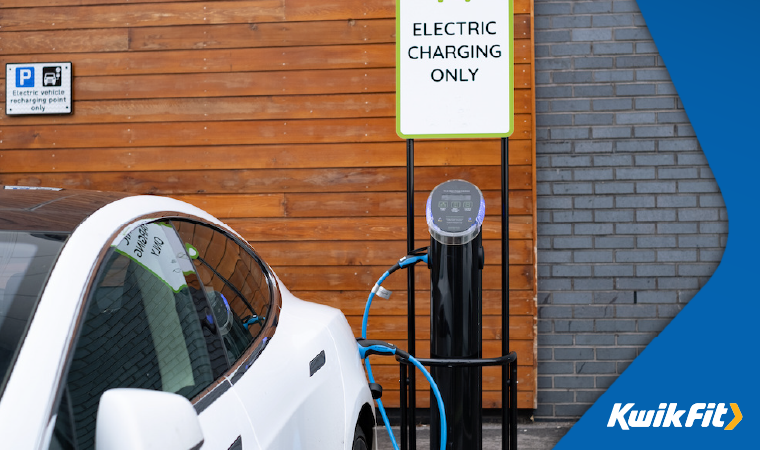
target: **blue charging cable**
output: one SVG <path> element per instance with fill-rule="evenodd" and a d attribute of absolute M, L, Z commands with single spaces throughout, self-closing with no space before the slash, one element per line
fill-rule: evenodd
<path fill-rule="evenodd" d="M 440 414 L 441 439 L 440 450 L 445 450 L 447 439 L 447 433 L 445 411 L 441 395 L 437 385 L 430 374 L 418 360 L 408 353 L 398 348 L 392 344 L 375 340 L 357 339 L 361 359 L 364 359 L 367 370 L 369 382 L 373 383 L 375 382 L 369 362 L 368 356 L 375 354 L 395 355 L 399 361 L 407 360 L 420 370 L 428 381 L 432 389 L 435 396 Z M 377 401 L 383 420 L 391 441 L 395 450 L 399 449 L 392 431 L 387 415 L 380 399 L 378 397 Z"/>
<path fill-rule="evenodd" d="M 258 323 L 264 323 L 266 319 L 265 317 L 261 317 L 256 315 L 254 315 L 249 318 L 243 321 L 243 325 L 247 331 L 249 326 Z"/>
<path fill-rule="evenodd" d="M 389 343 L 373 340 L 367 340 L 367 329 L 370 306 L 376 294 L 388 300 L 391 292 L 381 286 L 383 281 L 395 271 L 420 262 L 428 263 L 428 254 L 422 255 L 407 255 L 383 274 L 372 289 L 368 297 L 362 321 L 362 338 L 357 340 L 361 357 L 364 361 L 370 384 L 375 382 L 368 356 L 374 354 L 395 355 L 397 360 L 407 360 L 420 370 L 428 381 L 435 396 L 440 414 L 441 440 L 441 450 L 445 450 L 447 439 L 447 432 L 445 412 L 443 401 L 437 385 L 430 374 L 418 360 L 408 353 Z M 380 398 L 376 400 L 394 450 L 400 450 L 393 434 L 387 414 Z"/>
<path fill-rule="evenodd" d="M 374 297 L 377 294 L 386 299 L 390 297 L 391 292 L 381 286 L 383 282 L 391 274 L 397 270 L 398 270 L 420 262 L 428 263 L 428 254 L 422 255 L 406 256 L 389 269 L 381 276 L 372 289 L 368 297 L 366 304 L 362 322 L 362 338 L 367 339 L 367 329 L 370 306 Z"/>

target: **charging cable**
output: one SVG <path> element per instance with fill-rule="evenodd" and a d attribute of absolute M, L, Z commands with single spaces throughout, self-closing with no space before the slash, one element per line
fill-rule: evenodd
<path fill-rule="evenodd" d="M 360 356 L 365 362 L 370 384 L 375 382 L 369 362 L 368 356 L 373 355 L 394 355 L 396 359 L 402 362 L 406 360 L 410 362 L 421 371 L 429 383 L 436 399 L 439 411 L 441 432 L 441 450 L 445 450 L 447 439 L 447 433 L 445 411 L 442 397 L 436 383 L 430 374 L 420 362 L 406 351 L 399 349 L 394 345 L 389 343 L 377 340 L 357 339 L 357 343 L 359 348 Z M 392 431 L 387 415 L 380 399 L 378 397 L 377 401 L 383 420 L 391 441 L 395 450 L 399 449 Z"/>
<path fill-rule="evenodd" d="M 417 249 L 413 253 L 402 258 L 381 276 L 372 289 L 368 297 L 366 304 L 362 322 L 362 338 L 367 339 L 367 330 L 369 311 L 373 298 L 377 295 L 388 300 L 392 292 L 382 287 L 382 284 L 388 276 L 398 270 L 420 262 L 428 263 L 428 254 L 415 254 L 423 249 Z"/>
<path fill-rule="evenodd" d="M 421 248 L 413 251 L 401 259 L 383 274 L 373 287 L 368 297 L 366 304 L 362 322 L 362 337 L 357 340 L 361 357 L 364 361 L 370 384 L 375 382 L 368 356 L 374 354 L 395 355 L 397 360 L 401 361 L 406 360 L 410 362 L 422 372 L 428 381 L 435 396 L 440 414 L 441 430 L 441 450 L 445 450 L 447 434 L 445 411 L 441 395 L 437 385 L 430 374 L 419 361 L 407 352 L 397 348 L 392 344 L 375 340 L 367 340 L 367 329 L 369 312 L 373 298 L 377 295 L 388 300 L 392 292 L 382 287 L 382 283 L 391 274 L 398 270 L 421 262 L 428 263 L 428 255 L 422 253 L 428 248 Z M 392 444 L 395 450 L 399 450 L 384 407 L 379 397 L 376 401 Z"/>
<path fill-rule="evenodd" d="M 249 326 L 257 323 L 261 323 L 265 322 L 266 318 L 267 317 L 256 316 L 258 315 L 253 315 L 248 318 L 243 320 L 243 325 L 247 331 Z"/>

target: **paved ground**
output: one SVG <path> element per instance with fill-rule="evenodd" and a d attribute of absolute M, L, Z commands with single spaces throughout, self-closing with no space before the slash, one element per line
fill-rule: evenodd
<path fill-rule="evenodd" d="M 550 450 L 561 439 L 574 423 L 568 422 L 537 422 L 532 423 L 518 424 L 518 450 Z M 501 450 L 501 426 L 497 424 L 484 424 L 483 429 L 483 445 L 482 450 Z M 430 450 L 429 431 L 429 426 L 419 426 L 417 430 L 417 450 Z M 378 443 L 377 450 L 394 450 L 384 427 L 376 427 L 375 431 Z M 399 436 L 399 427 L 393 427 L 398 442 Z M 465 450 L 475 450 L 473 449 L 461 449 Z"/>

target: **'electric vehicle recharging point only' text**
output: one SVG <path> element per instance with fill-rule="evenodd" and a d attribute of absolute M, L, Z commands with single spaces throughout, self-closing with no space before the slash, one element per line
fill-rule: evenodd
<path fill-rule="evenodd" d="M 431 193 L 427 201 L 426 216 L 431 238 L 428 253 L 428 262 L 431 272 L 431 327 L 430 346 L 431 358 L 441 358 L 478 359 L 482 357 L 482 272 L 484 261 L 481 230 L 485 212 L 485 204 L 482 193 L 474 184 L 463 180 L 449 180 L 437 186 Z M 482 367 L 431 367 L 431 374 L 438 384 L 449 420 L 447 449 L 478 449 L 482 447 Z M 434 402 L 431 406 L 431 448 L 435 449 L 440 447 L 439 412 Z"/>

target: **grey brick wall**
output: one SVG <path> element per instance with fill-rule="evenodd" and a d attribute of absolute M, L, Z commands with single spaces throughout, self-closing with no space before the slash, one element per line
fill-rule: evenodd
<path fill-rule="evenodd" d="M 668 74 L 635 1 L 585 1 L 535 0 L 535 34 L 536 52 L 539 314 L 538 327 L 538 419 L 578 418 L 707 281 L 719 263 L 728 234 L 727 216 L 720 192 Z"/>

